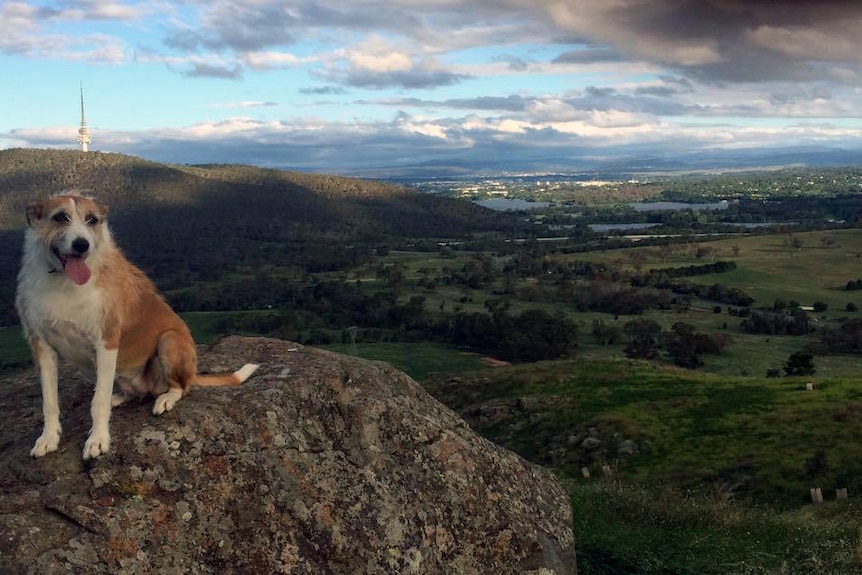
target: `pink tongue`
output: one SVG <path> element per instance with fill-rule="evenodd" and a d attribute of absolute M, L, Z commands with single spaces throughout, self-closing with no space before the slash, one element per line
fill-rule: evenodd
<path fill-rule="evenodd" d="M 64 266 L 64 271 L 69 278 L 78 285 L 83 285 L 87 283 L 91 276 L 91 272 L 84 261 L 84 258 L 78 257 L 68 257 Z"/>

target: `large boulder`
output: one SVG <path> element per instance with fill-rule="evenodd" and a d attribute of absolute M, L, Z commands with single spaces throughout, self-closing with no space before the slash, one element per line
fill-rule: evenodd
<path fill-rule="evenodd" d="M 564 574 L 576 572 L 571 510 L 567 494 L 553 475 L 473 433 L 465 423 L 404 374 L 391 367 L 278 340 L 232 337 L 201 353 L 202 371 L 228 371 L 248 361 L 262 364 L 259 372 L 239 388 L 196 388 L 170 412 L 162 416 L 151 415 L 151 401 L 127 403 L 113 411 L 111 452 L 86 464 L 80 452 L 88 428 L 92 384 L 68 369 L 61 369 L 62 440 L 60 450 L 36 461 L 27 454 L 41 427 L 40 389 L 35 374 L 29 373 L 0 383 L 0 411 L 6 419 L 0 438 L 0 573 L 335 573 L 352 574 L 431 573 L 507 573 Z"/>

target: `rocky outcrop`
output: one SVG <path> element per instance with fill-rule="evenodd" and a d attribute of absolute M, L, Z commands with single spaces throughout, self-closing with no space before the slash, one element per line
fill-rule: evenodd
<path fill-rule="evenodd" d="M 228 337 L 201 355 L 202 370 L 227 371 L 249 361 L 263 365 L 254 377 L 238 388 L 195 389 L 170 412 L 160 417 L 150 414 L 150 403 L 130 403 L 113 410 L 111 452 L 87 464 L 80 457 L 88 425 L 92 385 L 66 370 L 61 375 L 63 437 L 59 451 L 34 461 L 27 454 L 41 426 L 39 385 L 33 373 L 0 384 L 0 408 L 6 420 L 0 438 L 0 573 L 346 573 L 532 573 L 545 575 L 575 573 L 571 509 L 567 495 L 552 474 L 477 436 L 458 418 L 405 375 L 388 366 L 276 340 Z"/>

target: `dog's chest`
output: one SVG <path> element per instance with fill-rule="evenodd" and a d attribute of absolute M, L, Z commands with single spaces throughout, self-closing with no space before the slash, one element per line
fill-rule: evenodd
<path fill-rule="evenodd" d="M 43 339 L 63 357 L 76 364 L 91 364 L 95 357 L 95 344 L 101 337 L 102 298 L 99 290 L 89 286 L 66 289 L 37 289 L 44 286 L 33 286 L 37 288 L 27 293 L 24 300 L 24 313 L 30 330 Z"/>

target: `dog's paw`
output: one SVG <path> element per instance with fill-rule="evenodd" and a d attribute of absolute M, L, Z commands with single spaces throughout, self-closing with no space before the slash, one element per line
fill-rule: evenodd
<path fill-rule="evenodd" d="M 182 390 L 172 388 L 168 391 L 162 394 L 156 398 L 153 409 L 153 414 L 160 415 L 171 410 L 182 397 Z"/>
<path fill-rule="evenodd" d="M 41 457 L 58 449 L 58 448 L 61 431 L 59 428 L 55 430 L 51 430 L 45 429 L 38 439 L 36 441 L 30 452 L 30 455 L 35 458 Z"/>
<path fill-rule="evenodd" d="M 119 392 L 114 394 L 113 393 L 111 400 L 111 404 L 112 408 L 122 405 L 131 399 L 131 396 L 123 392 Z"/>
<path fill-rule="evenodd" d="M 83 459 L 86 460 L 100 456 L 108 452 L 110 447 L 110 435 L 108 430 L 101 431 L 99 432 L 91 430 L 90 434 L 84 445 L 83 454 Z"/>

